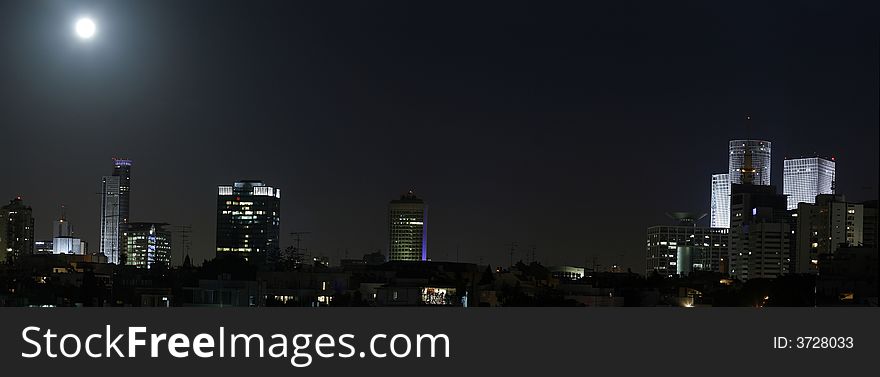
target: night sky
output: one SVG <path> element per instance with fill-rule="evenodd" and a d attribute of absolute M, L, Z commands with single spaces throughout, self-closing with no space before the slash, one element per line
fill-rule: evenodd
<path fill-rule="evenodd" d="M 387 247 L 386 203 L 412 187 L 429 205 L 429 257 L 435 260 L 459 260 L 507 265 L 509 242 L 519 242 L 518 260 L 535 244 L 541 263 L 581 265 L 595 255 L 604 266 L 616 262 L 644 274 L 645 227 L 667 222 L 665 211 L 709 211 L 711 173 L 727 172 L 727 140 L 745 137 L 744 114 L 753 115 L 753 136 L 773 142 L 772 180 L 781 192 L 783 156 L 835 155 L 838 191 L 854 201 L 878 197 L 878 47 L 880 43 L 880 10 L 877 2 L 850 4 L 834 1 L 695 3 L 607 1 L 595 5 L 504 2 L 252 1 L 0 1 L 0 125 L 3 154 L 0 194 L 3 203 L 20 194 L 35 211 L 37 239 L 51 239 L 51 224 L 63 203 L 78 234 L 98 251 L 100 176 L 111 174 L 113 155 L 133 159 L 131 220 L 193 225 L 193 255 L 197 261 L 213 257 L 217 184 L 256 178 L 282 189 L 282 232 L 310 231 L 303 245 L 334 260 Z M 82 14 L 96 18 L 98 35 L 85 43 L 74 36 L 72 24 Z"/>

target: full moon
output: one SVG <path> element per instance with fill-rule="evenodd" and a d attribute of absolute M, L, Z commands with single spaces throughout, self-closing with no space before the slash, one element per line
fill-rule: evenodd
<path fill-rule="evenodd" d="M 77 36 L 83 39 L 89 39 L 93 37 L 96 31 L 96 25 L 92 19 L 88 18 L 81 18 L 76 21 L 75 28 Z"/>

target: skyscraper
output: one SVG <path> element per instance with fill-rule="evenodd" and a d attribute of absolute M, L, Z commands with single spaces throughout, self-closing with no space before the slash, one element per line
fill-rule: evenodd
<path fill-rule="evenodd" d="M 125 231 L 125 264 L 141 268 L 153 268 L 158 262 L 167 266 L 170 264 L 171 251 L 171 233 L 165 229 L 166 223 L 152 223 L 135 222 L 129 223 Z"/>
<path fill-rule="evenodd" d="M 771 159 L 771 143 L 767 141 L 745 139 L 747 140 L 729 140 L 728 174 L 713 174 L 712 179 L 710 211 L 710 226 L 720 228 L 730 227 L 730 206 L 731 184 L 740 184 L 744 182 L 743 178 L 745 174 L 752 185 L 770 185 Z M 745 160 L 747 156 L 751 159 L 748 170 Z"/>
<path fill-rule="evenodd" d="M 731 184 L 739 184 L 743 183 L 743 174 L 746 167 L 745 160 L 747 149 L 751 157 L 751 168 L 749 173 L 755 176 L 752 184 L 757 185 L 770 185 L 771 161 L 771 142 L 760 140 L 731 140 L 729 143 L 729 178 Z"/>
<path fill-rule="evenodd" d="M 710 223 L 710 228 L 729 228 L 730 220 L 730 174 L 726 173 L 722 174 L 712 174 L 711 190 Z"/>
<path fill-rule="evenodd" d="M 0 262 L 14 263 L 20 260 L 22 256 L 33 254 L 35 242 L 34 237 L 34 221 L 31 207 L 24 204 L 21 197 L 16 197 L 8 204 L 0 208 Z"/>
<path fill-rule="evenodd" d="M 411 191 L 392 201 L 389 204 L 389 253 L 388 260 L 393 261 L 427 261 L 427 205 Z"/>
<path fill-rule="evenodd" d="M 123 238 L 125 227 L 129 220 L 130 192 L 131 160 L 114 159 L 114 166 L 112 175 L 102 177 L 101 203 L 100 252 L 106 256 L 109 263 L 119 263 L 122 250 L 125 243 Z"/>
<path fill-rule="evenodd" d="M 786 208 L 786 199 L 784 195 L 777 194 L 775 186 L 759 184 L 763 176 L 760 159 L 756 166 L 753 156 L 754 148 L 745 148 L 741 157 L 738 170 L 741 183 L 731 183 L 730 215 L 730 233 L 729 272 L 732 277 L 744 280 L 756 278 L 775 278 L 789 272 L 792 264 L 793 227 L 790 215 Z M 769 142 L 766 155 L 769 159 Z M 766 166 L 769 170 L 769 161 Z M 769 183 L 769 172 L 767 178 Z"/>
<path fill-rule="evenodd" d="M 280 249 L 280 189 L 265 185 L 262 181 L 246 180 L 236 182 L 232 185 L 218 185 L 216 251 L 218 256 L 233 253 L 240 254 L 247 258 L 255 254 L 265 254 L 277 253 Z"/>
<path fill-rule="evenodd" d="M 130 200 L 131 170 L 132 160 L 118 159 L 114 158 L 114 167 L 112 176 L 119 177 L 119 210 L 120 222 L 123 226 L 129 222 L 130 218 Z"/>
<path fill-rule="evenodd" d="M 835 168 L 835 161 L 818 157 L 810 158 L 784 159 L 783 182 L 783 192 L 787 197 L 788 209 L 798 209 L 798 203 L 815 203 L 816 196 L 822 194 L 834 194 Z"/>

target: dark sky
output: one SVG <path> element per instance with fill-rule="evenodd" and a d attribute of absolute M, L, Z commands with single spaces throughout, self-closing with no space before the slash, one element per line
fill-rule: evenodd
<path fill-rule="evenodd" d="M 0 199 L 21 195 L 35 210 L 37 238 L 49 238 L 51 222 L 63 202 L 78 233 L 97 251 L 100 176 L 111 174 L 111 156 L 133 158 L 131 220 L 192 224 L 196 258 L 213 257 L 216 186 L 240 179 L 260 179 L 282 189 L 282 232 L 311 231 L 304 245 L 334 259 L 386 247 L 386 203 L 411 187 L 429 203 L 429 257 L 454 261 L 458 244 L 462 260 L 507 265 L 507 243 L 518 241 L 521 253 L 536 244 L 538 260 L 552 264 L 580 264 L 596 255 L 603 265 L 620 262 L 643 274 L 645 227 L 666 221 L 666 211 L 709 211 L 710 174 L 727 171 L 727 140 L 744 137 L 743 114 L 753 114 L 753 136 L 773 141 L 773 183 L 780 187 L 783 156 L 836 155 L 838 191 L 857 201 L 878 197 L 878 51 L 880 26 L 878 2 L 705 2 L 607 1 L 594 5 L 540 2 L 216 1 L 0 1 L 0 121 L 3 158 Z M 73 21 L 85 13 L 97 19 L 98 36 L 86 44 L 72 36 Z"/>

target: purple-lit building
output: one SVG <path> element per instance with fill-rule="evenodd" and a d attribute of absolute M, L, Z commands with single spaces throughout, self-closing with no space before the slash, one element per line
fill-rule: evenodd
<path fill-rule="evenodd" d="M 427 261 L 427 205 L 411 191 L 392 201 L 389 204 L 389 238 L 388 261 Z"/>

